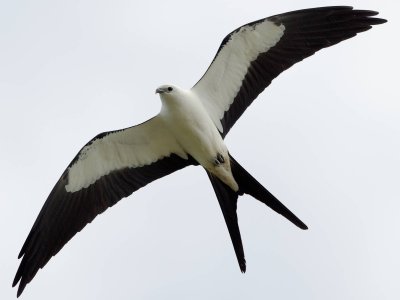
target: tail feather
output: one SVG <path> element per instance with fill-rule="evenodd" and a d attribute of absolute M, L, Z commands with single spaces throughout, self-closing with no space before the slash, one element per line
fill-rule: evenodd
<path fill-rule="evenodd" d="M 308 229 L 308 227 L 286 207 L 277 199 L 254 178 L 230 155 L 230 160 L 233 177 L 234 177 L 239 186 L 239 190 L 235 192 L 227 185 L 208 171 L 207 172 L 219 202 L 228 229 L 240 268 L 243 273 L 246 271 L 246 262 L 238 223 L 237 212 L 236 214 L 238 197 L 245 193 L 250 195 L 262 202 L 278 213 L 282 215 L 301 229 Z"/>
<path fill-rule="evenodd" d="M 243 196 L 243 192 L 252 196 L 256 199 L 262 202 L 268 206 L 276 212 L 282 215 L 294 224 L 300 228 L 304 230 L 309 228 L 296 216 L 284 205 L 276 198 L 265 188 L 253 177 L 231 156 L 230 157 L 231 167 L 233 176 L 237 182 L 239 186 L 239 194 Z"/>
<path fill-rule="evenodd" d="M 236 210 L 237 208 L 237 201 L 239 194 L 233 190 L 220 180 L 207 171 L 207 173 L 215 191 L 217 197 L 232 241 L 237 259 L 241 270 L 244 273 L 246 270 L 246 264 L 243 247 L 238 222 Z"/>

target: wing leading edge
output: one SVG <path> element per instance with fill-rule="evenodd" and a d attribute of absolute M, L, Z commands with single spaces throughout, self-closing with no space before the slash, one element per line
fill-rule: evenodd
<path fill-rule="evenodd" d="M 26 286 L 34 277 L 40 268 L 44 267 L 51 257 L 57 254 L 61 249 L 76 233 L 80 231 L 98 215 L 135 191 L 153 181 L 188 166 L 198 164 L 189 156 L 185 155 L 173 139 L 162 127 L 157 117 L 137 126 L 118 131 L 104 133 L 97 136 L 88 143 L 77 155 L 65 171 L 52 190 L 38 216 L 19 254 L 22 259 L 13 282 L 13 287 L 19 282 L 17 297 L 21 294 Z M 74 176 L 69 177 L 72 171 Z"/>
<path fill-rule="evenodd" d="M 374 25 L 385 23 L 386 20 L 374 17 L 378 12 L 366 10 L 355 10 L 351 7 L 339 6 L 307 9 L 290 12 L 273 16 L 250 23 L 240 27 L 229 34 L 225 37 L 213 61 L 204 75 L 191 90 L 199 96 L 221 134 L 223 138 L 247 108 L 266 87 L 270 85 L 271 81 L 288 68 L 319 50 L 328 47 L 355 36 L 356 34 L 370 29 Z"/>

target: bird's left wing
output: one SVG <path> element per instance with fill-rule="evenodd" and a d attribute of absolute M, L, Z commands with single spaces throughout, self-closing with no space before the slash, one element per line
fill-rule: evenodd
<path fill-rule="evenodd" d="M 196 162 L 184 152 L 163 124 L 161 119 L 157 116 L 137 126 L 117 131 L 103 133 L 97 136 L 84 146 L 67 168 L 58 181 L 48 197 L 35 222 L 19 254 L 19 258 L 23 257 L 13 283 L 13 287 L 20 281 L 18 292 L 18 297 L 27 284 L 31 281 L 39 269 L 44 267 L 48 260 L 53 256 L 78 232 L 98 215 L 138 189 L 155 180 Z"/>
<path fill-rule="evenodd" d="M 219 48 L 213 61 L 204 75 L 191 90 L 199 96 L 210 116 L 224 138 L 236 121 L 253 101 L 271 82 L 274 78 L 294 64 L 312 55 L 320 49 L 331 46 L 369 29 L 374 25 L 386 22 L 382 19 L 373 17 L 377 12 L 365 10 L 355 10 L 351 7 L 339 6 L 307 9 L 280 14 L 253 22 L 240 27 L 226 36 Z"/>

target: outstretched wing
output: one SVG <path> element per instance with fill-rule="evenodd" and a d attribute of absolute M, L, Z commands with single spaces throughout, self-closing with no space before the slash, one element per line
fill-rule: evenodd
<path fill-rule="evenodd" d="M 204 75 L 192 89 L 202 101 L 213 121 L 224 138 L 230 129 L 253 101 L 279 74 L 293 65 L 323 48 L 331 46 L 369 29 L 374 25 L 386 22 L 386 20 L 372 17 L 379 13 L 366 10 L 355 10 L 351 7 L 339 6 L 308 9 L 290 12 L 259 20 L 240 27 L 225 37 L 213 61 Z"/>
<path fill-rule="evenodd" d="M 121 199 L 128 196 L 138 189 L 155 180 L 196 162 L 184 152 L 165 128 L 158 116 L 146 122 L 136 126 L 117 131 L 103 133 L 97 136 L 84 146 L 65 171 L 51 192 L 39 214 L 19 254 L 19 258 L 23 257 L 13 283 L 13 287 L 20 281 L 17 296 L 21 294 L 25 287 L 33 278 L 39 269 L 44 267 L 48 260 L 53 256 L 78 232 L 98 215 L 116 203 Z"/>

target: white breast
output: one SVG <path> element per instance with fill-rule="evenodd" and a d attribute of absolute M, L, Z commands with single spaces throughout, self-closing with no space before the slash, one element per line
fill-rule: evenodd
<path fill-rule="evenodd" d="M 192 156 L 202 165 L 207 168 L 210 164 L 217 153 L 227 153 L 227 149 L 222 138 L 213 122 L 204 107 L 202 103 L 195 94 L 190 91 L 175 88 L 174 93 L 161 96 L 162 102 L 162 108 L 160 115 L 168 125 L 178 142 L 185 151 Z"/>
<path fill-rule="evenodd" d="M 163 95 L 161 97 L 163 105 L 160 114 L 174 136 L 180 146 L 207 170 L 219 178 L 234 190 L 238 190 L 238 186 L 231 172 L 230 163 L 228 157 L 228 150 L 217 128 L 200 100 L 193 92 L 179 89 L 175 91 L 174 87 L 174 93 Z M 218 153 L 224 156 L 226 163 L 219 165 L 215 165 L 214 161 Z"/>

